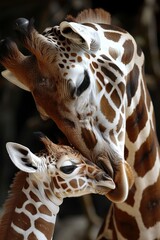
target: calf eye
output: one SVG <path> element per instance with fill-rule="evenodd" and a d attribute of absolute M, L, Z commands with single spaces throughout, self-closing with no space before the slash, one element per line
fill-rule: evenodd
<path fill-rule="evenodd" d="M 67 174 L 71 174 L 77 167 L 76 165 L 67 165 L 69 166 L 64 166 L 60 167 L 60 169 L 63 173 Z"/>
<path fill-rule="evenodd" d="M 77 87 L 76 95 L 79 96 L 89 87 L 90 83 L 90 79 L 87 71 L 84 71 L 84 78 L 82 82 L 78 88 Z"/>

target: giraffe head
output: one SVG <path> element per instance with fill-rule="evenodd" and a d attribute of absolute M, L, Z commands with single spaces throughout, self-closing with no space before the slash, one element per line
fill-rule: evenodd
<path fill-rule="evenodd" d="M 129 65 L 128 67 L 129 59 L 133 56 L 134 44 L 133 38 L 123 30 L 110 25 L 110 15 L 102 10 L 96 10 L 83 11 L 76 19 L 69 18 L 58 26 L 47 28 L 43 34 L 38 33 L 34 27 L 32 22 L 25 19 L 18 19 L 16 22 L 16 31 L 20 41 L 33 54 L 30 56 L 24 56 L 18 49 L 16 43 L 8 39 L 1 41 L 1 47 L 0 62 L 13 73 L 14 77 L 8 77 L 8 71 L 3 74 L 9 80 L 20 87 L 31 92 L 33 96 L 38 110 L 43 118 L 52 118 L 68 139 L 70 143 L 86 157 L 94 162 L 107 172 L 116 184 L 116 188 L 106 196 L 114 202 L 123 201 L 126 199 L 129 189 L 133 181 L 133 175 L 131 169 L 125 161 L 124 153 L 125 143 L 125 109 L 127 100 L 125 94 Z"/>
<path fill-rule="evenodd" d="M 21 170 L 28 173 L 32 174 L 33 179 L 43 182 L 44 187 L 44 191 L 47 197 L 51 200 L 56 197 L 61 200 L 66 197 L 74 197 L 84 195 L 90 193 L 95 193 L 104 195 L 110 191 L 110 190 L 115 188 L 115 185 L 112 179 L 105 172 L 90 161 L 85 158 L 78 152 L 74 149 L 68 146 L 61 145 L 57 145 L 50 141 L 47 137 L 43 136 L 41 139 L 45 145 L 45 149 L 37 154 L 32 153 L 28 148 L 22 145 L 13 142 L 9 142 L 6 144 L 7 150 L 11 159 L 16 166 Z"/>

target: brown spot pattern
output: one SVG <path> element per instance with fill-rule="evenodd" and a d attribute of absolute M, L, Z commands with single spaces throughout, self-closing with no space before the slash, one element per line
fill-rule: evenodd
<path fill-rule="evenodd" d="M 124 83 L 122 82 L 121 81 L 118 85 L 118 87 L 120 91 L 122 93 L 122 97 L 124 95 L 125 87 Z"/>
<path fill-rule="evenodd" d="M 76 188 L 77 190 L 78 186 L 76 179 L 72 179 L 69 183 L 71 184 L 69 185 L 73 188 Z"/>
<path fill-rule="evenodd" d="M 90 59 L 90 55 L 86 53 L 84 54 L 86 57 L 86 58 Z"/>
<path fill-rule="evenodd" d="M 59 182 L 63 182 L 65 180 L 59 176 L 57 176 L 58 183 Z"/>
<path fill-rule="evenodd" d="M 38 240 L 35 234 L 33 232 L 29 234 L 28 239 L 29 240 Z"/>
<path fill-rule="evenodd" d="M 104 79 L 103 75 L 99 72 L 96 73 L 96 74 L 98 78 L 102 83 L 104 86 Z"/>
<path fill-rule="evenodd" d="M 105 62 L 101 59 L 99 58 L 96 60 L 100 63 L 104 63 Z"/>
<path fill-rule="evenodd" d="M 109 30 L 113 30 L 118 31 L 122 33 L 126 33 L 127 32 L 123 29 L 114 25 L 104 24 L 98 24 L 104 29 Z"/>
<path fill-rule="evenodd" d="M 117 78 L 113 72 L 106 68 L 102 66 L 101 69 L 101 70 L 107 78 L 111 79 L 114 83 Z"/>
<path fill-rule="evenodd" d="M 49 216 L 52 216 L 52 212 L 44 205 L 42 204 L 38 209 L 40 213 L 42 213 Z"/>
<path fill-rule="evenodd" d="M 24 189 L 28 189 L 29 187 L 29 185 L 27 181 L 26 181 L 24 185 Z"/>
<path fill-rule="evenodd" d="M 90 64 L 90 68 L 93 74 L 95 73 L 95 70 L 92 66 L 92 64 Z"/>
<path fill-rule="evenodd" d="M 97 144 L 97 140 L 95 134 L 94 135 L 93 131 L 90 130 L 85 128 L 82 128 L 81 131 L 82 138 L 83 138 L 85 143 L 89 150 L 90 149 L 94 149 L 95 145 Z"/>
<path fill-rule="evenodd" d="M 103 132 L 105 132 L 106 128 L 105 126 L 104 126 L 100 123 L 98 126 L 100 131 Z"/>
<path fill-rule="evenodd" d="M 116 89 L 114 89 L 111 95 L 111 98 L 114 103 L 115 104 L 117 108 L 119 108 L 121 104 L 121 100 L 119 94 Z"/>
<path fill-rule="evenodd" d="M 62 183 L 61 185 L 62 189 L 65 189 L 69 186 L 65 183 Z"/>
<path fill-rule="evenodd" d="M 111 91 L 113 87 L 111 83 L 109 82 L 110 83 L 106 84 L 106 89 L 107 93 L 111 93 L 109 92 Z"/>
<path fill-rule="evenodd" d="M 114 119 L 116 114 L 114 110 L 113 109 L 105 96 L 103 94 L 103 96 L 100 103 L 101 107 L 101 110 L 104 115 L 109 120 L 107 121 L 113 122 Z"/>
<path fill-rule="evenodd" d="M 135 153 L 135 159 L 134 168 L 138 175 L 139 176 L 143 177 L 154 165 L 156 156 L 156 150 L 157 146 L 154 140 L 154 133 L 152 129 L 151 129 L 150 133 L 148 137 L 145 142 L 141 145 L 140 149 Z"/>
<path fill-rule="evenodd" d="M 48 182 L 43 182 L 44 186 L 44 187 L 48 188 L 49 186 Z"/>
<path fill-rule="evenodd" d="M 142 197 L 141 203 L 140 206 L 140 210 L 142 217 L 143 222 L 147 229 L 148 228 L 154 226 L 156 223 L 160 221 L 160 191 L 159 187 L 160 185 L 160 175 L 157 180 L 157 182 L 152 185 L 147 187 L 144 191 Z"/>
<path fill-rule="evenodd" d="M 13 222 L 14 224 L 21 229 L 26 230 L 30 228 L 31 226 L 30 220 L 28 216 L 27 217 L 25 213 L 15 213 L 17 212 L 14 213 Z"/>
<path fill-rule="evenodd" d="M 82 57 L 80 56 L 78 56 L 77 59 L 78 62 L 82 62 Z"/>
<path fill-rule="evenodd" d="M 17 203 L 16 207 L 17 205 L 17 208 L 22 208 L 23 205 L 28 199 L 24 193 L 22 192 L 21 191 L 21 196 L 18 200 Z"/>
<path fill-rule="evenodd" d="M 102 58 L 108 61 L 111 61 L 111 59 L 107 56 L 104 54 L 100 55 Z"/>
<path fill-rule="evenodd" d="M 34 188 L 38 189 L 38 185 L 37 185 L 36 181 L 32 181 L 32 185 L 33 183 Z"/>
<path fill-rule="evenodd" d="M 97 79 L 96 80 L 96 84 L 98 92 L 100 92 L 102 89 L 102 87 Z"/>
<path fill-rule="evenodd" d="M 31 204 L 27 204 L 26 207 L 27 212 L 28 211 L 33 215 L 37 214 L 37 210 L 34 205 L 30 203 Z"/>
<path fill-rule="evenodd" d="M 91 23 L 83 23 L 83 25 L 88 26 L 96 30 L 97 32 L 98 30 L 95 25 L 94 25 Z"/>
<path fill-rule="evenodd" d="M 134 46 L 132 40 L 126 40 L 124 44 L 123 45 L 124 51 L 121 61 L 126 65 L 132 60 L 134 51 Z"/>
<path fill-rule="evenodd" d="M 31 191 L 30 190 L 30 194 L 29 192 L 31 199 L 32 199 L 36 202 L 40 202 L 39 198 Z"/>
<path fill-rule="evenodd" d="M 109 47 L 109 53 L 112 58 L 116 60 L 118 56 L 118 52 L 114 49 L 115 48 Z"/>
<path fill-rule="evenodd" d="M 113 63 L 109 63 L 109 66 L 119 73 L 122 77 L 123 76 L 123 72 L 121 70 L 117 65 Z"/>
<path fill-rule="evenodd" d="M 37 218 L 39 219 L 35 220 L 35 228 L 37 229 L 45 235 L 47 239 L 50 239 L 53 234 L 53 230 L 54 224 L 48 222 L 41 218 Z"/>
<path fill-rule="evenodd" d="M 131 142 L 135 142 L 140 132 L 145 126 L 148 118 L 147 117 L 147 111 L 143 99 L 144 97 L 142 93 L 141 98 L 138 104 L 134 110 L 131 116 L 129 116 L 126 122 L 126 128 L 128 135 L 129 138 Z"/>
<path fill-rule="evenodd" d="M 96 69 L 98 68 L 98 64 L 96 62 L 92 62 L 93 67 Z"/>
<path fill-rule="evenodd" d="M 126 90 L 127 94 L 128 104 L 130 107 L 131 101 L 133 97 L 136 93 L 138 87 L 139 75 L 139 69 L 137 65 L 135 64 L 133 68 L 129 74 L 128 73 L 127 80 Z"/>
<path fill-rule="evenodd" d="M 140 231 L 138 227 L 137 223 L 134 217 L 131 216 L 127 213 L 115 207 L 114 216 L 115 214 L 115 219 L 118 230 L 122 235 L 123 237 L 127 239 L 131 239 L 138 240 L 140 235 Z M 134 232 L 133 230 L 134 228 Z"/>
<path fill-rule="evenodd" d="M 47 189 L 45 189 L 44 192 L 46 196 L 46 198 L 50 199 L 52 195 L 51 191 Z"/>
<path fill-rule="evenodd" d="M 110 138 L 113 143 L 117 144 L 117 143 L 114 132 L 113 133 L 113 128 L 109 133 Z"/>
<path fill-rule="evenodd" d="M 125 145 L 124 154 L 125 160 L 127 160 L 129 153 L 129 151 L 127 147 Z"/>
<path fill-rule="evenodd" d="M 76 57 L 77 55 L 78 54 L 74 52 L 72 53 L 71 54 L 72 57 Z"/>
<path fill-rule="evenodd" d="M 60 69 L 61 68 L 64 68 L 64 64 L 59 64 Z"/>
<path fill-rule="evenodd" d="M 136 188 L 135 183 L 130 190 L 129 193 L 127 200 L 125 201 L 128 205 L 133 206 L 135 202 L 134 196 L 136 191 Z"/>
<path fill-rule="evenodd" d="M 120 114 L 118 125 L 117 123 L 116 129 L 116 131 L 118 134 L 121 128 L 123 123 L 123 119 L 121 115 Z"/>
<path fill-rule="evenodd" d="M 79 186 L 82 187 L 85 183 L 85 181 L 81 179 L 79 179 Z"/>
<path fill-rule="evenodd" d="M 120 40 L 121 36 L 121 34 L 113 32 L 104 32 L 104 36 L 109 40 L 111 40 L 115 42 L 118 42 Z"/>

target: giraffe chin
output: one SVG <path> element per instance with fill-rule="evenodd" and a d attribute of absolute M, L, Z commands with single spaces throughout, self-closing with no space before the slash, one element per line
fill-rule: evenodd
<path fill-rule="evenodd" d="M 125 161 L 123 162 L 121 162 L 117 170 L 115 175 L 114 182 L 116 186 L 116 188 L 115 189 L 110 191 L 110 192 L 106 194 L 106 197 L 111 201 L 116 203 L 121 202 L 123 202 L 127 199 L 129 190 L 132 186 L 134 181 L 134 178 L 132 170 L 129 164 Z"/>

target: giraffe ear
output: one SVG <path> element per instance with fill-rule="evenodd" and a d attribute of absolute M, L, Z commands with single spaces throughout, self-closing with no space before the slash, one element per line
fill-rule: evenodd
<path fill-rule="evenodd" d="M 6 148 L 10 157 L 12 161 L 15 165 L 16 167 L 25 172 L 32 173 L 34 173 L 38 171 L 42 165 L 41 159 L 34 154 L 26 147 L 17 143 L 9 142 L 6 144 Z"/>
<path fill-rule="evenodd" d="M 23 84 L 14 76 L 12 72 L 8 70 L 5 70 L 1 72 L 2 76 L 10 82 L 22 89 L 27 91 L 31 91 Z"/>
<path fill-rule="evenodd" d="M 73 22 L 69 22 L 63 21 L 60 25 L 60 31 L 63 36 L 68 39 L 72 42 L 83 47 L 88 48 L 86 49 L 92 51 L 96 51 L 98 50 L 100 46 L 100 42 L 98 34 L 94 29 L 88 26 L 83 25 L 78 23 Z"/>

